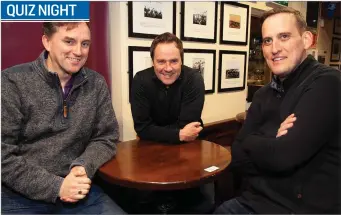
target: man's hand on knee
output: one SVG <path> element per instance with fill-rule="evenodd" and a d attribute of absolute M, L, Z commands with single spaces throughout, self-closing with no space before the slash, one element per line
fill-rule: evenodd
<path fill-rule="evenodd" d="M 84 198 L 89 192 L 91 185 L 91 180 L 88 178 L 86 173 L 84 167 L 78 166 L 72 168 L 70 172 L 65 178 L 60 189 L 59 195 L 61 200 L 62 201 L 67 202 L 74 203 Z"/>

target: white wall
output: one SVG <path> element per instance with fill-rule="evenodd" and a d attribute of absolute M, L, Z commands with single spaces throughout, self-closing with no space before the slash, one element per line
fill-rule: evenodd
<path fill-rule="evenodd" d="M 109 12 L 110 26 L 110 55 L 112 82 L 113 105 L 120 125 L 120 139 L 124 141 L 137 138 L 134 129 L 129 100 L 128 99 L 129 80 L 128 73 L 128 46 L 151 46 L 152 39 L 128 38 L 128 7 L 126 2 L 110 2 Z M 205 99 L 205 103 L 202 116 L 204 123 L 208 123 L 235 117 L 237 113 L 245 111 L 246 101 L 246 89 L 242 91 L 221 93 L 217 93 L 217 87 L 218 73 L 217 71 L 219 56 L 217 51 L 216 62 L 215 93 L 206 95 Z M 217 43 L 215 44 L 192 42 L 183 42 L 184 48 L 188 48 L 226 50 L 246 51 L 248 54 L 249 46 L 223 45 L 219 44 L 220 26 L 220 1 L 218 4 Z M 240 2 L 250 6 L 249 12 L 251 16 L 251 7 L 263 10 L 269 9 L 264 2 Z M 180 2 L 177 2 L 176 34 L 180 39 Z M 249 20 L 248 32 L 250 35 L 250 18 Z M 248 59 L 247 66 L 248 68 Z"/>

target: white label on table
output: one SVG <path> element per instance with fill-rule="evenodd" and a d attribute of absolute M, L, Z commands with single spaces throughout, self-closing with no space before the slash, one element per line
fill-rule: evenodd
<path fill-rule="evenodd" d="M 210 167 L 209 167 L 205 169 L 204 170 L 208 172 L 212 172 L 220 168 L 216 166 L 212 166 Z"/>

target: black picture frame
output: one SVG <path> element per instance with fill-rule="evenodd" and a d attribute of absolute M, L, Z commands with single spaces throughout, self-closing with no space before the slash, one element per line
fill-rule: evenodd
<path fill-rule="evenodd" d="M 234 2 L 221 2 L 220 14 L 220 44 L 241 45 L 247 45 L 248 43 L 248 32 L 249 14 L 250 14 L 248 5 L 246 5 Z M 246 28 L 240 30 L 239 34 L 245 35 L 245 39 L 243 39 L 239 41 L 225 39 L 225 37 L 227 37 L 233 35 L 231 34 L 225 36 L 224 31 L 225 33 L 225 27 L 223 26 L 229 26 L 232 24 L 228 23 L 224 23 L 225 18 L 228 14 L 230 19 L 230 15 L 233 15 L 238 18 L 239 15 L 239 26 L 241 28 L 242 18 L 245 19 L 245 27 L 243 24 L 243 28 Z M 225 11 L 225 5 L 237 8 L 245 8 L 246 10 L 246 14 L 238 14 L 240 15 L 229 14 Z M 231 27 L 234 28 L 238 28 L 238 26 L 236 27 Z M 234 22 L 234 23 L 238 24 L 238 22 Z M 239 36 L 235 35 L 233 36 L 237 37 Z"/>
<path fill-rule="evenodd" d="M 210 29 L 210 31 L 213 31 L 213 37 L 212 39 L 208 38 L 201 38 L 195 37 L 195 35 L 194 34 L 190 36 L 185 36 L 185 30 L 190 27 L 185 24 L 186 17 L 185 15 L 189 13 L 187 12 L 186 14 L 186 6 L 191 8 L 191 4 L 194 2 L 181 2 L 181 24 L 180 37 L 182 41 L 192 41 L 199 42 L 216 43 L 217 39 L 217 34 L 216 36 L 217 30 L 217 22 L 218 18 L 217 14 L 218 8 L 218 2 L 205 2 L 205 4 L 214 4 L 214 11 L 210 11 L 213 12 L 214 12 L 214 20 L 206 18 L 205 23 L 206 26 L 206 22 L 213 22 L 213 29 Z M 196 32 L 197 35 L 201 33 Z M 199 26 L 198 29 L 199 30 L 200 30 Z"/>
<path fill-rule="evenodd" d="M 246 72 L 246 68 L 247 52 L 245 51 L 238 51 L 220 50 L 219 52 L 219 56 L 218 79 L 218 92 L 224 92 L 237 91 L 244 90 L 245 88 Z M 224 54 L 227 58 L 229 54 L 229 62 L 223 62 Z M 222 84 L 223 72 L 225 72 L 224 85 L 226 86 L 222 86 Z M 234 59 L 238 54 L 240 59 Z M 228 83 L 234 81 L 236 83 Z M 224 65 L 228 65 L 230 67 L 228 67 Z M 244 62 L 239 62 L 241 60 Z M 227 80 L 227 79 L 231 79 L 232 80 Z M 242 70 L 244 71 L 239 71 Z"/>
<path fill-rule="evenodd" d="M 341 19 L 340 17 L 338 18 L 334 18 L 333 27 L 333 34 L 337 35 L 341 35 Z"/>
<path fill-rule="evenodd" d="M 172 20 L 172 27 L 171 32 L 168 28 L 168 30 L 161 31 L 155 34 L 149 33 L 150 32 L 147 27 L 145 30 L 145 32 L 135 32 L 134 29 L 134 20 L 133 22 L 134 17 L 133 15 L 134 13 L 133 8 L 133 4 L 144 3 L 146 2 L 135 2 L 129 1 L 128 4 L 128 37 L 141 38 L 146 38 L 153 39 L 157 36 L 165 32 L 170 32 L 176 35 L 176 2 L 173 2 L 172 7 L 174 8 L 170 8 L 172 16 L 171 18 L 170 16 L 170 20 Z M 157 2 L 160 3 L 170 3 L 168 2 Z"/>
<path fill-rule="evenodd" d="M 332 43 L 330 53 L 330 62 L 339 62 L 340 60 L 341 44 L 341 39 L 339 38 L 333 37 L 332 39 Z"/>
<path fill-rule="evenodd" d="M 142 61 L 142 66 L 137 63 L 136 62 L 134 58 L 134 53 L 137 52 L 143 53 L 146 57 L 149 56 L 151 64 L 152 64 L 151 58 L 150 55 L 150 47 L 134 46 L 128 46 L 128 67 L 129 85 L 129 102 L 130 100 L 130 96 L 132 84 L 134 76 L 137 72 L 150 67 L 151 66 L 148 66 L 144 67 L 144 66 L 146 62 L 139 59 L 140 64 L 141 64 Z M 135 64 L 135 69 L 134 67 Z"/>
<path fill-rule="evenodd" d="M 183 56 L 184 61 L 183 64 L 190 67 L 198 70 L 203 76 L 205 84 L 205 94 L 211 94 L 215 92 L 215 72 L 216 68 L 215 64 L 216 60 L 216 50 L 204 49 L 184 49 L 184 58 Z M 203 71 L 200 71 L 200 69 L 193 65 L 193 61 L 197 61 L 203 59 L 204 65 Z M 211 66 L 211 69 L 206 70 L 206 66 Z M 189 55 L 191 54 L 196 54 L 194 58 Z M 210 55 L 213 57 L 209 59 L 208 59 Z M 202 55 L 207 53 L 207 56 Z M 186 56 L 190 57 L 187 60 Z M 212 78 L 211 82 L 208 80 Z M 206 61 L 207 63 L 209 65 L 206 65 Z M 206 80 L 205 82 L 205 78 L 206 76 Z M 205 72 L 208 71 L 210 72 Z"/>

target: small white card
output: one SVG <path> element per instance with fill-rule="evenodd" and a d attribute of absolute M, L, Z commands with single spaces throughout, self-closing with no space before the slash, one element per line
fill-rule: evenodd
<path fill-rule="evenodd" d="M 210 167 L 209 167 L 205 169 L 204 170 L 208 172 L 212 172 L 220 168 L 216 166 L 212 166 Z"/>

